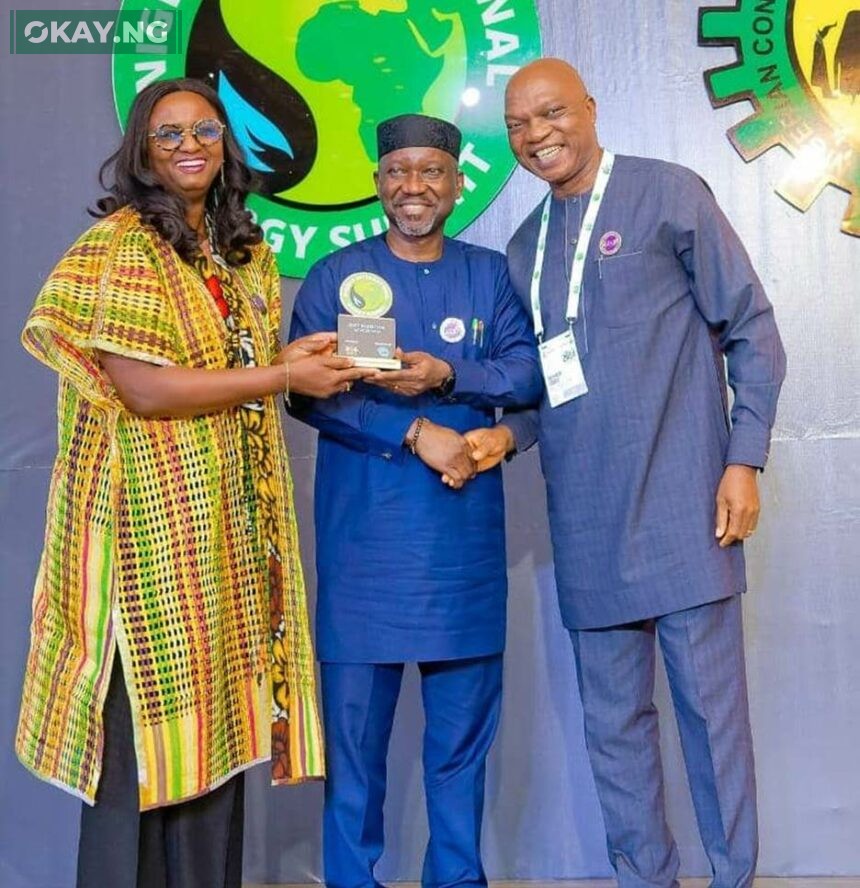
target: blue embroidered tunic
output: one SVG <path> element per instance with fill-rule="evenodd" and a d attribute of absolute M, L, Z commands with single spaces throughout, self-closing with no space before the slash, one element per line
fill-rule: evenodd
<path fill-rule="evenodd" d="M 417 415 L 461 432 L 495 423 L 495 407 L 534 404 L 542 386 L 530 319 L 510 285 L 504 257 L 496 252 L 446 238 L 440 260 L 418 264 L 395 257 L 382 236 L 347 247 L 318 262 L 310 271 L 296 297 L 290 337 L 337 329 L 340 284 L 353 272 L 370 272 L 384 278 L 393 290 L 393 308 L 386 314 L 397 321 L 397 344 L 406 351 L 424 351 L 448 361 L 456 371 L 456 387 L 447 398 L 431 392 L 408 398 L 365 383 L 328 400 L 294 400 L 296 415 L 319 430 L 315 494 L 318 590 L 317 611 L 317 649 L 320 660 L 334 662 L 395 662 L 440 660 L 489 655 L 502 651 L 505 637 L 506 573 L 503 495 L 500 468 L 483 474 L 458 491 L 446 487 L 437 474 L 403 446 L 404 436 Z M 443 320 L 461 321 L 463 336 L 457 342 L 442 339 Z M 458 339 L 459 323 L 447 324 L 447 339 Z"/>

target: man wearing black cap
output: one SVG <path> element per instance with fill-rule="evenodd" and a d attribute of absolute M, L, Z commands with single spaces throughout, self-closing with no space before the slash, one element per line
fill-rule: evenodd
<path fill-rule="evenodd" d="M 339 312 L 386 314 L 395 319 L 402 370 L 377 373 L 331 400 L 296 404 L 295 413 L 319 430 L 316 488 L 317 573 L 317 650 L 320 657 L 328 771 L 324 819 L 324 876 L 330 888 L 378 886 L 373 869 L 382 852 L 387 747 L 405 662 L 419 664 L 426 718 L 423 757 L 430 836 L 422 879 L 424 886 L 486 885 L 479 853 L 485 762 L 498 722 L 505 629 L 506 569 L 502 481 L 499 469 L 478 475 L 462 432 L 493 423 L 495 407 L 531 404 L 539 395 L 541 381 L 530 323 L 509 282 L 504 258 L 498 253 L 443 237 L 443 227 L 464 185 L 457 166 L 461 134 L 451 123 L 419 115 L 404 115 L 379 124 L 377 190 L 391 228 L 385 234 L 347 247 L 314 265 L 297 295 L 290 337 L 334 328 Z"/>

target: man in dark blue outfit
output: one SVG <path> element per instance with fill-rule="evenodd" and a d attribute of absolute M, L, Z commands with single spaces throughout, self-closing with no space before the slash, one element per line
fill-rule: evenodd
<path fill-rule="evenodd" d="M 606 826 L 608 852 L 622 888 L 677 886 L 678 852 L 666 823 L 656 710 L 653 703 L 655 637 L 659 637 L 674 703 L 700 834 L 713 870 L 713 888 L 741 888 L 753 882 L 757 849 L 755 785 L 745 677 L 740 598 L 746 586 L 742 540 L 754 532 L 759 510 L 756 474 L 765 466 L 785 359 L 769 302 L 741 244 L 706 185 L 688 169 L 654 160 L 612 155 L 597 144 L 595 104 L 575 70 L 561 60 L 545 59 L 526 66 L 511 78 L 505 98 L 510 145 L 522 166 L 549 184 L 551 192 L 514 234 L 507 251 L 513 284 L 532 313 L 548 385 L 539 409 L 507 416 L 497 428 L 468 434 L 481 468 L 495 465 L 504 454 L 540 443 L 561 614 L 572 639 L 583 706 L 588 750 Z M 724 366 L 735 395 L 729 423 Z"/>
<path fill-rule="evenodd" d="M 395 319 L 403 370 L 381 371 L 331 400 L 296 403 L 295 414 L 319 430 L 315 499 L 318 572 L 317 649 L 320 660 L 328 771 L 324 817 L 324 868 L 328 888 L 367 888 L 378 884 L 372 871 L 382 852 L 387 747 L 405 662 L 419 664 L 426 719 L 423 758 L 430 836 L 422 878 L 424 886 L 486 885 L 480 854 L 485 762 L 499 718 L 507 591 L 502 481 L 499 469 L 477 476 L 463 431 L 493 425 L 496 407 L 535 404 L 540 392 L 540 373 L 528 316 L 511 287 L 503 255 L 443 237 L 443 225 L 463 187 L 457 164 L 461 133 L 448 122 L 409 114 L 379 124 L 379 167 L 376 186 L 391 228 L 386 235 L 347 247 L 314 265 L 297 295 L 290 337 L 334 328 L 339 312 L 386 314 Z"/>

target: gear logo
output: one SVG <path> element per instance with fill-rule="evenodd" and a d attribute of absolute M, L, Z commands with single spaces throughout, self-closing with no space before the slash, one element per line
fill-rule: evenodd
<path fill-rule="evenodd" d="M 841 231 L 860 238 L 860 29 L 860 3 L 852 0 L 736 0 L 734 6 L 707 7 L 699 9 L 699 46 L 734 46 L 738 62 L 705 71 L 705 81 L 712 105 L 717 108 L 743 100 L 751 101 L 756 112 L 727 131 L 731 142 L 745 161 L 753 160 L 777 144 L 793 155 L 783 178 L 777 183 L 776 192 L 799 210 L 806 211 L 828 183 L 849 192 L 848 207 L 841 224 Z"/>
<path fill-rule="evenodd" d="M 224 101 L 230 126 L 260 184 L 248 202 L 277 257 L 281 274 L 302 278 L 311 264 L 334 249 L 385 232 L 388 224 L 375 193 L 372 174 L 376 166 L 376 125 L 383 119 L 403 113 L 423 113 L 455 121 L 464 134 L 460 162 L 465 179 L 465 191 L 446 227 L 449 235 L 463 230 L 492 203 L 515 166 L 501 122 L 505 84 L 512 73 L 541 53 L 540 32 L 535 0 L 196 0 L 123 0 L 122 9 L 156 16 L 180 15 L 180 52 L 166 55 L 161 47 L 140 47 L 138 54 L 113 54 L 113 79 L 117 115 L 123 124 L 135 94 L 154 80 L 191 75 L 209 83 Z"/>

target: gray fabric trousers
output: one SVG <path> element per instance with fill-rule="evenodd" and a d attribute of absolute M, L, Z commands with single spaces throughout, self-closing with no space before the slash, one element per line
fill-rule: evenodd
<path fill-rule="evenodd" d="M 587 747 L 605 822 L 608 852 L 621 888 L 676 887 L 680 860 L 666 821 L 657 711 L 653 702 L 655 663 L 655 635 L 659 638 L 671 692 L 700 835 L 713 872 L 712 888 L 746 888 L 753 883 L 758 850 L 755 778 L 746 686 L 740 595 L 654 619 L 603 629 L 571 632 L 584 715 Z"/>
<path fill-rule="evenodd" d="M 244 775 L 240 774 L 211 792 L 192 800 L 143 812 L 139 811 L 137 770 L 130 710 L 119 659 L 117 655 L 104 708 L 105 733 L 103 767 L 95 806 L 82 804 L 76 888 L 241 888 L 242 866 Z"/>

